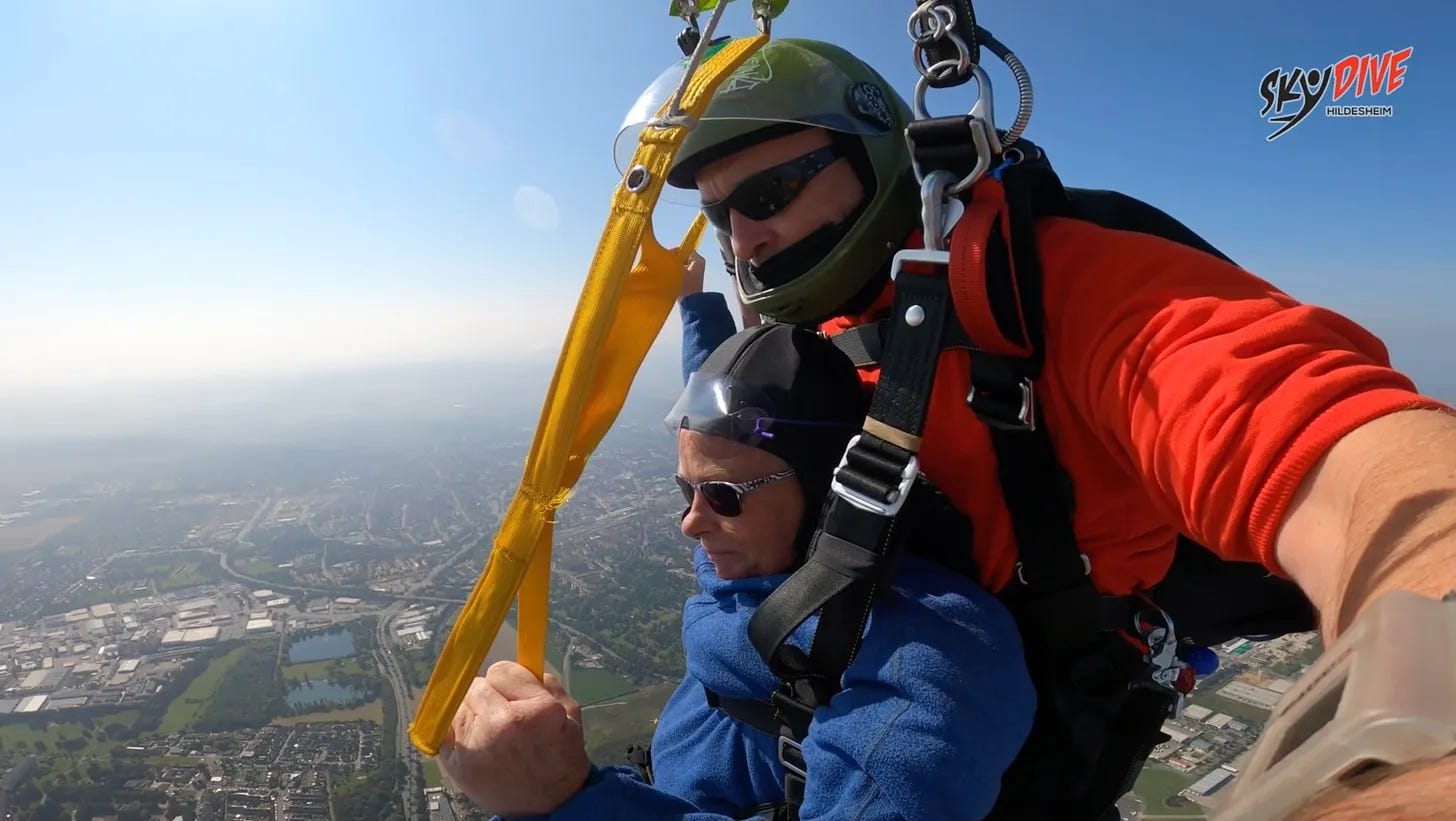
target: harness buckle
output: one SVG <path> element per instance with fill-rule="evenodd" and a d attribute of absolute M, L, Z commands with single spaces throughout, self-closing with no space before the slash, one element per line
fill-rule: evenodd
<path fill-rule="evenodd" d="M 987 425 L 1006 430 L 1034 431 L 1036 428 L 1034 418 L 1035 394 L 1032 380 L 1023 376 L 1016 387 L 1019 392 L 1019 402 L 1015 407 L 1014 415 L 1009 420 L 1005 415 L 995 412 L 1003 409 L 1010 410 L 1010 406 L 1006 398 L 992 395 L 978 390 L 973 380 L 965 401 Z M 976 407 L 978 398 L 983 400 L 980 408 Z M 994 403 L 991 407 L 987 408 L 987 403 Z"/>
<path fill-rule="evenodd" d="M 906 263 L 925 263 L 949 268 L 951 256 L 949 250 L 939 249 L 902 249 L 893 255 L 890 276 L 892 280 L 898 281 L 900 273 Z"/>
<path fill-rule="evenodd" d="M 779 761 L 789 773 L 807 781 L 807 774 L 801 746 L 798 742 L 782 734 L 778 738 L 777 748 Z M 787 754 L 791 751 L 797 764 L 790 761 Z"/>
<path fill-rule="evenodd" d="M 1024 586 L 1030 586 L 1024 575 L 1024 563 L 1019 561 L 1015 564 L 1015 575 L 1018 581 Z M 1090 576 L 1091 566 L 1090 559 L 1086 553 L 1081 553 L 1080 556 L 1084 571 L 1084 575 Z"/>
<path fill-rule="evenodd" d="M 841 482 L 840 473 L 848 464 L 849 454 L 859 443 L 863 434 L 856 434 L 850 441 L 838 465 L 835 469 L 831 483 L 831 491 L 853 506 L 867 512 L 887 517 L 894 517 L 902 508 L 919 473 L 918 457 L 911 455 L 908 462 L 902 470 L 897 484 L 891 492 L 887 500 L 876 499 Z"/>

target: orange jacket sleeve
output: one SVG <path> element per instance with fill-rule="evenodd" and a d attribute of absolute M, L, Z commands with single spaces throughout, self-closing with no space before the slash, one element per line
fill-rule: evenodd
<path fill-rule="evenodd" d="M 1373 334 L 1332 311 L 1303 304 L 1245 270 L 1173 242 L 1143 234 L 1106 229 L 1080 221 L 1051 218 L 1038 227 L 1044 270 L 1049 377 L 1058 381 L 1073 411 L 1083 415 L 1101 434 L 1110 457 L 1128 462 L 1155 504 L 1181 515 L 1184 532 L 1229 559 L 1260 562 L 1281 575 L 1274 549 L 1276 534 L 1291 500 L 1308 471 L 1338 438 L 1373 418 L 1402 409 L 1448 407 L 1419 393 L 1411 380 L 1391 367 L 1385 346 Z"/>

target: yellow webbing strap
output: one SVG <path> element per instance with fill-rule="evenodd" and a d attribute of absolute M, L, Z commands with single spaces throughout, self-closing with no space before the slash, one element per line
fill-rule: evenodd
<path fill-rule="evenodd" d="M 517 493 L 507 511 L 485 568 L 447 638 L 409 729 L 410 741 L 425 755 L 436 756 L 458 708 L 493 643 L 512 601 L 519 595 L 517 660 L 539 677 L 543 676 L 551 551 L 555 511 L 566 501 L 593 451 L 614 422 L 639 367 L 674 304 L 688 255 L 697 245 L 705 224 L 700 214 L 677 249 L 663 249 L 650 230 L 650 219 L 669 168 L 689 129 L 681 124 L 665 128 L 643 128 L 630 168 L 641 164 L 650 175 L 646 185 L 634 192 L 626 187 L 630 172 L 614 192 L 608 218 L 559 357 Z M 731 41 L 696 70 L 684 94 L 680 109 L 691 118 L 701 117 L 719 84 L 769 39 L 765 34 Z"/>

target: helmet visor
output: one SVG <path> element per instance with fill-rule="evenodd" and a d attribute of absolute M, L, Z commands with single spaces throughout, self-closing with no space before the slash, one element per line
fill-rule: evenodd
<path fill-rule="evenodd" d="M 858 135 L 883 135 L 894 127 L 894 113 L 880 86 L 855 80 L 829 59 L 793 44 L 771 41 L 763 46 L 721 84 L 700 122 L 741 122 L 747 124 L 798 124 Z M 685 58 L 660 74 L 631 107 L 621 125 L 614 143 L 614 157 L 618 171 L 625 174 L 642 130 L 664 107 L 680 84 L 688 63 Z M 707 52 L 711 55 L 720 44 Z"/>
<path fill-rule="evenodd" d="M 665 427 L 673 434 L 685 429 L 720 437 L 742 444 L 758 447 L 794 428 L 824 429 L 828 428 L 857 429 L 860 423 L 841 420 L 832 421 L 797 418 L 783 412 L 790 402 L 784 387 L 767 389 L 724 375 L 703 376 L 699 371 L 690 375 L 686 387 L 664 419 Z"/>
<path fill-rule="evenodd" d="M 773 437 L 776 420 L 772 409 L 775 405 L 773 399 L 762 389 L 722 375 L 706 376 L 696 372 L 691 374 L 683 391 L 664 419 L 665 427 L 674 434 L 683 428 L 728 439 L 745 445 L 756 446 Z"/>

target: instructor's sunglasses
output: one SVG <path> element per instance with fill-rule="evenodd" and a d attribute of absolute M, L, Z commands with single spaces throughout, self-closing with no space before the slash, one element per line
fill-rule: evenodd
<path fill-rule="evenodd" d="M 742 513 L 742 496 L 751 491 L 793 475 L 792 468 L 743 483 L 735 483 L 724 481 L 707 481 L 695 484 L 678 475 L 674 477 L 690 509 L 696 492 L 701 492 L 712 510 L 719 515 L 725 517 L 736 517 Z"/>
<path fill-rule="evenodd" d="M 737 211 L 749 219 L 756 221 L 765 220 L 779 213 L 790 205 L 817 174 L 837 160 L 842 154 L 831 144 L 776 166 L 760 171 L 746 178 L 726 197 L 700 206 L 708 222 L 721 231 L 731 234 L 730 211 Z"/>

